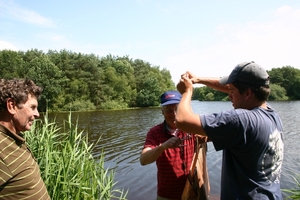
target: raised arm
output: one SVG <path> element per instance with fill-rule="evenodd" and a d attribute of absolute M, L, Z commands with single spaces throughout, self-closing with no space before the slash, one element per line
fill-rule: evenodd
<path fill-rule="evenodd" d="M 176 127 L 181 130 L 187 132 L 200 135 L 207 136 L 203 128 L 200 120 L 200 116 L 192 111 L 191 103 L 191 99 L 193 91 L 193 84 L 192 79 L 189 78 L 189 74 L 183 74 L 180 81 L 177 85 L 177 89 L 182 95 L 182 97 L 180 103 L 178 104 L 176 116 Z"/>
<path fill-rule="evenodd" d="M 228 86 L 226 85 L 222 85 L 219 83 L 219 79 L 221 78 L 213 77 L 200 77 L 195 75 L 188 71 L 185 73 L 187 77 L 191 80 L 193 84 L 202 84 L 214 89 L 228 94 L 229 92 Z"/>

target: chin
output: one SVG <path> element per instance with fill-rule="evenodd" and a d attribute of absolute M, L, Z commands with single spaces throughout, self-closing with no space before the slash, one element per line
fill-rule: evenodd
<path fill-rule="evenodd" d="M 23 131 L 29 131 L 31 128 L 31 126 L 29 125 L 23 128 L 26 129 Z"/>

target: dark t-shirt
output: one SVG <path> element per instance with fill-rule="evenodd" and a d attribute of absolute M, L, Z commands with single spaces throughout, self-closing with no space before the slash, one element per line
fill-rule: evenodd
<path fill-rule="evenodd" d="M 240 109 L 236 109 L 214 114 L 200 115 L 202 125 L 209 138 L 213 143 L 216 150 L 223 150 L 222 172 L 221 183 L 221 200 L 236 199 L 282 199 L 280 187 L 280 177 L 283 158 L 283 130 L 282 123 L 278 115 L 274 110 L 257 107 L 251 110 Z"/>

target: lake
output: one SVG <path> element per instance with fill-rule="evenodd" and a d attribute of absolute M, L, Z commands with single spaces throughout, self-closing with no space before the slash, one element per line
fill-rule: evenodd
<path fill-rule="evenodd" d="M 74 121 L 78 120 L 78 126 L 88 132 L 90 142 L 95 142 L 100 138 L 93 153 L 98 156 L 104 148 L 105 155 L 105 166 L 115 170 L 115 174 L 116 188 L 128 190 L 127 200 L 139 200 L 143 199 L 152 200 L 156 199 L 156 167 L 155 163 L 145 166 L 141 166 L 139 162 L 139 158 L 144 142 L 146 134 L 151 127 L 163 121 L 163 117 L 159 108 L 145 108 L 139 109 L 115 111 L 76 112 L 71 114 Z M 300 153 L 299 155 L 300 146 L 298 143 L 300 139 L 299 129 L 300 119 L 299 115 L 300 111 L 300 101 L 287 101 L 283 102 L 268 102 L 279 114 L 282 120 L 284 128 L 284 159 L 282 169 L 281 184 L 281 188 L 292 188 L 296 187 L 291 171 L 300 174 L 300 170 L 299 166 L 300 160 Z M 211 187 L 211 199 L 218 199 L 220 191 L 220 182 L 222 155 L 221 151 L 217 152 L 211 143 L 208 143 L 207 162 Z M 192 107 L 195 113 L 205 113 L 218 112 L 222 110 L 232 109 L 231 102 L 208 102 L 192 101 Z M 67 119 L 68 114 L 62 113 L 55 113 L 56 121 Z"/>

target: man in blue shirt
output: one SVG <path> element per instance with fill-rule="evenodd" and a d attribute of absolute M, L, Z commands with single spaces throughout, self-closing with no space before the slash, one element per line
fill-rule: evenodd
<path fill-rule="evenodd" d="M 214 146 L 216 150 L 223 150 L 221 186 L 221 200 L 246 199 L 274 199 L 279 200 L 283 199 L 280 188 L 280 177 L 283 158 L 283 128 L 280 118 L 276 112 L 268 105 L 266 101 L 270 93 L 269 82 L 269 76 L 266 71 L 259 65 L 253 62 L 244 62 L 237 65 L 232 71 L 230 75 L 222 78 L 206 78 L 198 77 L 189 72 L 182 75 L 180 81 L 177 86 L 178 91 L 182 94 L 182 98 L 177 108 L 176 125 L 180 130 L 200 135 L 207 136 Z M 191 107 L 191 99 L 193 91 L 193 84 L 197 83 L 202 84 L 217 90 L 228 93 L 234 109 L 218 113 L 208 114 L 194 114 Z"/>

